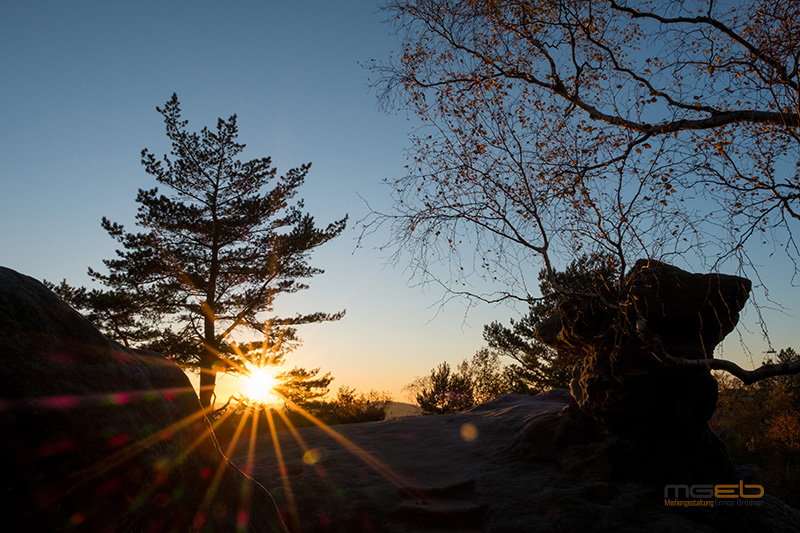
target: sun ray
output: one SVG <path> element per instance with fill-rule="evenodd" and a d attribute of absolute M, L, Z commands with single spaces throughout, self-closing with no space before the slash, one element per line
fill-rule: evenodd
<path fill-rule="evenodd" d="M 195 517 L 195 529 L 200 530 L 205 522 L 205 518 L 218 489 L 222 481 L 223 476 L 229 465 L 228 461 L 222 461 L 217 468 L 213 479 L 206 492 L 206 494 Z M 225 457 L 229 457 L 235 448 L 246 424 L 248 418 L 253 410 L 252 406 L 248 406 L 244 414 L 241 418 L 236 428 L 229 444 L 225 451 Z"/>
<path fill-rule="evenodd" d="M 162 440 L 170 439 L 177 433 L 202 420 L 207 411 L 197 410 L 191 414 L 143 438 L 123 446 L 113 453 L 105 457 L 88 467 L 72 474 L 68 477 L 72 491 L 87 485 L 118 469 Z M 183 391 L 183 389 L 165 389 L 156 393 L 152 391 L 127 393 L 114 393 L 102 395 L 92 395 L 89 401 L 97 402 L 98 398 L 105 399 L 100 405 L 119 405 L 143 399 L 150 401 L 157 395 L 165 395 L 168 399 L 172 396 L 176 396 L 175 391 Z M 157 485 L 140 487 L 139 493 L 129 502 L 129 509 L 134 510 L 147 502 L 156 493 Z M 180 464 L 179 457 L 171 461 L 156 461 L 153 465 L 155 476 L 167 476 L 172 469 Z M 37 400 L 45 403 L 52 408 L 63 405 L 85 405 L 86 399 L 74 401 L 64 402 L 64 396 Z M 207 430 L 193 443 L 193 447 L 209 436 L 211 432 Z M 42 502 L 42 505 L 56 504 L 60 496 L 55 495 L 47 502 Z"/>
<path fill-rule="evenodd" d="M 206 414 L 204 410 L 199 410 L 177 421 L 166 428 L 163 428 L 148 436 L 132 443 L 122 448 L 89 467 L 74 474 L 70 477 L 79 480 L 77 485 L 82 485 L 94 479 L 104 475 L 113 469 L 120 466 L 134 457 L 140 454 L 160 441 L 171 437 L 173 433 L 183 430 L 193 423 L 200 420 Z"/>
<path fill-rule="evenodd" d="M 176 462 L 180 464 L 193 450 L 203 442 L 211 437 L 216 429 L 229 417 L 234 413 L 231 409 L 221 415 L 211 423 L 211 427 L 204 430 L 199 437 L 196 438 L 194 442 L 191 443 L 187 450 L 178 455 Z"/>
<path fill-rule="evenodd" d="M 162 396 L 168 401 L 172 401 L 180 394 L 194 394 L 194 389 L 190 387 L 177 387 L 173 388 L 148 390 L 121 391 L 110 393 L 101 393 L 74 395 L 43 396 L 21 400 L 5 400 L 0 403 L 0 413 L 7 410 L 44 409 L 67 409 L 79 407 L 101 407 L 127 404 L 140 401 L 150 402 Z"/>
<path fill-rule="evenodd" d="M 258 415 L 258 410 L 254 410 L 248 447 L 247 457 L 244 472 L 246 475 L 242 482 L 242 487 L 240 493 L 240 506 L 237 515 L 237 531 L 245 532 L 249 523 L 250 507 L 250 498 L 253 480 L 252 477 L 256 446 L 255 446 L 258 429 L 259 416 Z"/>
<path fill-rule="evenodd" d="M 296 531 L 301 530 L 299 517 L 297 511 L 294 495 L 292 491 L 287 469 L 285 464 L 279 439 L 276 429 L 271 409 L 264 408 L 269 426 L 272 441 L 275 452 L 281 478 L 287 502 L 289 514 L 292 524 L 292 529 Z"/>
<path fill-rule="evenodd" d="M 287 428 L 290 432 L 300 447 L 304 454 L 304 456 L 311 451 L 311 449 L 297 430 L 297 429 L 286 414 L 281 410 L 276 410 L 277 413 L 285 423 Z M 329 477 L 322 464 L 318 461 L 311 462 L 311 464 L 321 479 L 327 484 L 332 487 L 334 487 Z"/>
<path fill-rule="evenodd" d="M 283 409 L 275 411 L 285 423 L 287 428 L 303 452 L 303 461 L 311 465 L 318 476 L 325 486 L 329 488 L 331 496 L 345 503 L 344 497 L 326 471 L 322 462 L 318 460 L 306 460 L 313 451 L 309 446 L 290 419 L 285 413 Z"/>
<path fill-rule="evenodd" d="M 287 400 L 293 410 L 295 410 L 318 427 L 346 449 L 365 463 L 397 487 L 405 489 L 413 485 L 404 476 L 395 471 L 390 467 L 339 433 L 319 419 L 301 407 L 294 403 Z"/>

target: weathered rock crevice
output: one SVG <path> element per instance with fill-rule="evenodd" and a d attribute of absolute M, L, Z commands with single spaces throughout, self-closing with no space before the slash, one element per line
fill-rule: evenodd
<path fill-rule="evenodd" d="M 718 274 L 693 274 L 660 262 L 643 260 L 637 262 L 622 281 L 617 301 L 611 303 L 597 299 L 570 297 L 558 306 L 556 313 L 544 321 L 537 332 L 541 341 L 558 350 L 566 351 L 578 357 L 570 387 L 573 404 L 551 420 L 536 423 L 552 426 L 552 431 L 521 431 L 511 448 L 518 456 L 528 455 L 580 468 L 604 469 L 608 478 L 643 481 L 657 487 L 672 483 L 705 483 L 728 482 L 736 479 L 736 473 L 721 442 L 708 428 L 707 423 L 716 408 L 718 391 L 716 381 L 707 366 L 680 367 L 670 363 L 664 355 L 694 360 L 712 358 L 715 347 L 734 329 L 752 286 L 745 278 Z"/>
<path fill-rule="evenodd" d="M 716 408 L 717 384 L 707 367 L 688 368 L 671 365 L 660 355 L 665 352 L 674 357 L 689 359 L 712 358 L 715 347 L 734 329 L 751 288 L 750 281 L 740 277 L 720 274 L 693 274 L 657 261 L 639 260 L 623 280 L 618 302 L 611 306 L 598 299 L 568 298 L 560 304 L 555 314 L 541 324 L 537 332 L 541 341 L 557 350 L 569 352 L 578 356 L 579 361 L 574 370 L 570 391 L 580 409 L 591 416 L 614 424 L 644 423 L 689 425 L 706 423 Z"/>

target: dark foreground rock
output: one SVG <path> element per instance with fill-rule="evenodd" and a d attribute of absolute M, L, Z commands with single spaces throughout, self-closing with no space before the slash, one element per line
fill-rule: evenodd
<path fill-rule="evenodd" d="M 725 483 L 751 485 L 728 468 L 729 478 L 708 479 L 705 474 L 727 469 L 715 467 L 685 475 L 669 469 L 684 462 L 697 464 L 696 454 L 715 456 L 716 442 L 707 442 L 711 452 L 695 440 L 690 447 L 678 437 L 658 448 L 642 448 L 649 436 L 622 435 L 576 410 L 567 390 L 533 396 L 510 395 L 463 413 L 400 418 L 379 422 L 334 427 L 340 436 L 333 438 L 327 429 L 308 428 L 278 434 L 284 468 L 272 461 L 274 444 L 269 435 L 260 436 L 253 447 L 258 453 L 253 475 L 269 487 L 281 509 L 301 531 L 417 532 L 434 531 L 479 531 L 494 533 L 583 531 L 650 532 L 794 532 L 800 530 L 800 512 L 770 495 L 770 486 L 762 498 L 705 498 L 705 505 L 673 506 L 664 500 L 698 501 L 691 497 L 675 498 L 666 485 L 694 485 L 696 490 Z M 246 462 L 250 456 L 246 444 L 234 460 Z"/>
<path fill-rule="evenodd" d="M 259 532 L 284 531 L 275 503 L 263 486 L 249 478 L 222 455 L 188 379 L 179 368 L 158 354 L 134 352 L 107 340 L 84 319 L 34 279 L 0 267 L 0 456 L 4 460 L 0 481 L 0 531 L 174 532 L 199 531 L 240 531 Z"/>

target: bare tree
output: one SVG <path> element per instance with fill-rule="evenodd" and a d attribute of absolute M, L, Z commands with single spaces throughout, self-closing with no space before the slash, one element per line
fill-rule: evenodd
<path fill-rule="evenodd" d="M 452 0 L 394 0 L 384 7 L 404 40 L 402 55 L 393 63 L 375 65 L 376 83 L 386 104 L 410 109 L 424 121 L 413 136 L 408 176 L 393 182 L 398 211 L 374 217 L 367 226 L 390 222 L 401 250 L 409 252 L 424 273 L 437 258 L 450 262 L 452 277 L 441 281 L 453 291 L 471 269 L 463 251 L 465 243 L 475 250 L 476 269 L 509 287 L 498 298 L 534 299 L 523 281 L 526 267 L 543 265 L 555 290 L 569 294 L 552 275 L 554 265 L 584 253 L 612 254 L 618 259 L 620 283 L 631 260 L 641 257 L 692 261 L 709 269 L 733 268 L 745 275 L 758 275 L 748 253 L 760 246 L 781 248 L 796 266 L 800 253 L 792 234 L 800 212 L 800 6 L 796 2 L 767 0 L 719 3 L 709 0 L 631 2 L 610 0 L 474 1 Z M 747 372 L 727 360 L 689 361 L 663 353 L 658 356 L 677 365 L 703 365 L 728 370 L 746 381 L 800 369 L 770 367 Z M 648 340 L 658 352 L 658 338 Z"/>

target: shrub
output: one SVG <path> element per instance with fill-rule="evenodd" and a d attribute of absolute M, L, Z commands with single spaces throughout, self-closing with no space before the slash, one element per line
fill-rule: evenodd
<path fill-rule="evenodd" d="M 733 461 L 738 464 L 754 463 L 761 467 L 756 479 L 770 493 L 796 507 L 800 507 L 800 477 L 795 474 L 800 468 L 800 375 L 772 377 L 747 387 L 734 378 L 720 379 L 720 394 L 717 409 L 709 424 L 711 428 L 723 441 Z M 789 362 L 798 358 L 797 354 L 790 348 L 777 354 L 779 362 Z"/>
<path fill-rule="evenodd" d="M 386 410 L 392 400 L 388 393 L 372 391 L 366 394 L 356 392 L 354 388 L 344 386 L 339 388 L 335 399 L 328 402 L 323 402 L 311 409 L 312 413 L 328 425 L 357 423 L 382 420 L 386 418 Z"/>
<path fill-rule="evenodd" d="M 460 411 L 491 400 L 501 395 L 513 393 L 532 394 L 538 392 L 530 387 L 520 378 L 517 365 L 502 366 L 497 353 L 484 348 L 476 353 L 471 360 L 466 359 L 459 363 L 454 373 L 448 363 L 444 362 L 432 369 L 430 375 L 416 379 L 406 387 L 414 396 L 424 414 L 440 414 Z"/>
<path fill-rule="evenodd" d="M 240 442 L 246 442 L 255 427 L 257 435 L 267 435 L 270 431 L 270 422 L 268 412 L 273 426 L 278 433 L 290 428 L 310 427 L 315 424 L 299 411 L 286 407 L 271 407 L 251 406 L 243 402 L 234 402 L 225 411 L 219 413 L 213 422 L 215 434 L 224 451 L 238 431 L 241 436 L 236 439 Z M 348 424 L 382 420 L 386 418 L 386 411 L 392 400 L 388 393 L 372 391 L 366 394 L 357 393 L 355 389 L 344 386 L 339 388 L 336 398 L 328 401 L 316 399 L 303 402 L 300 407 L 326 425 Z"/>

